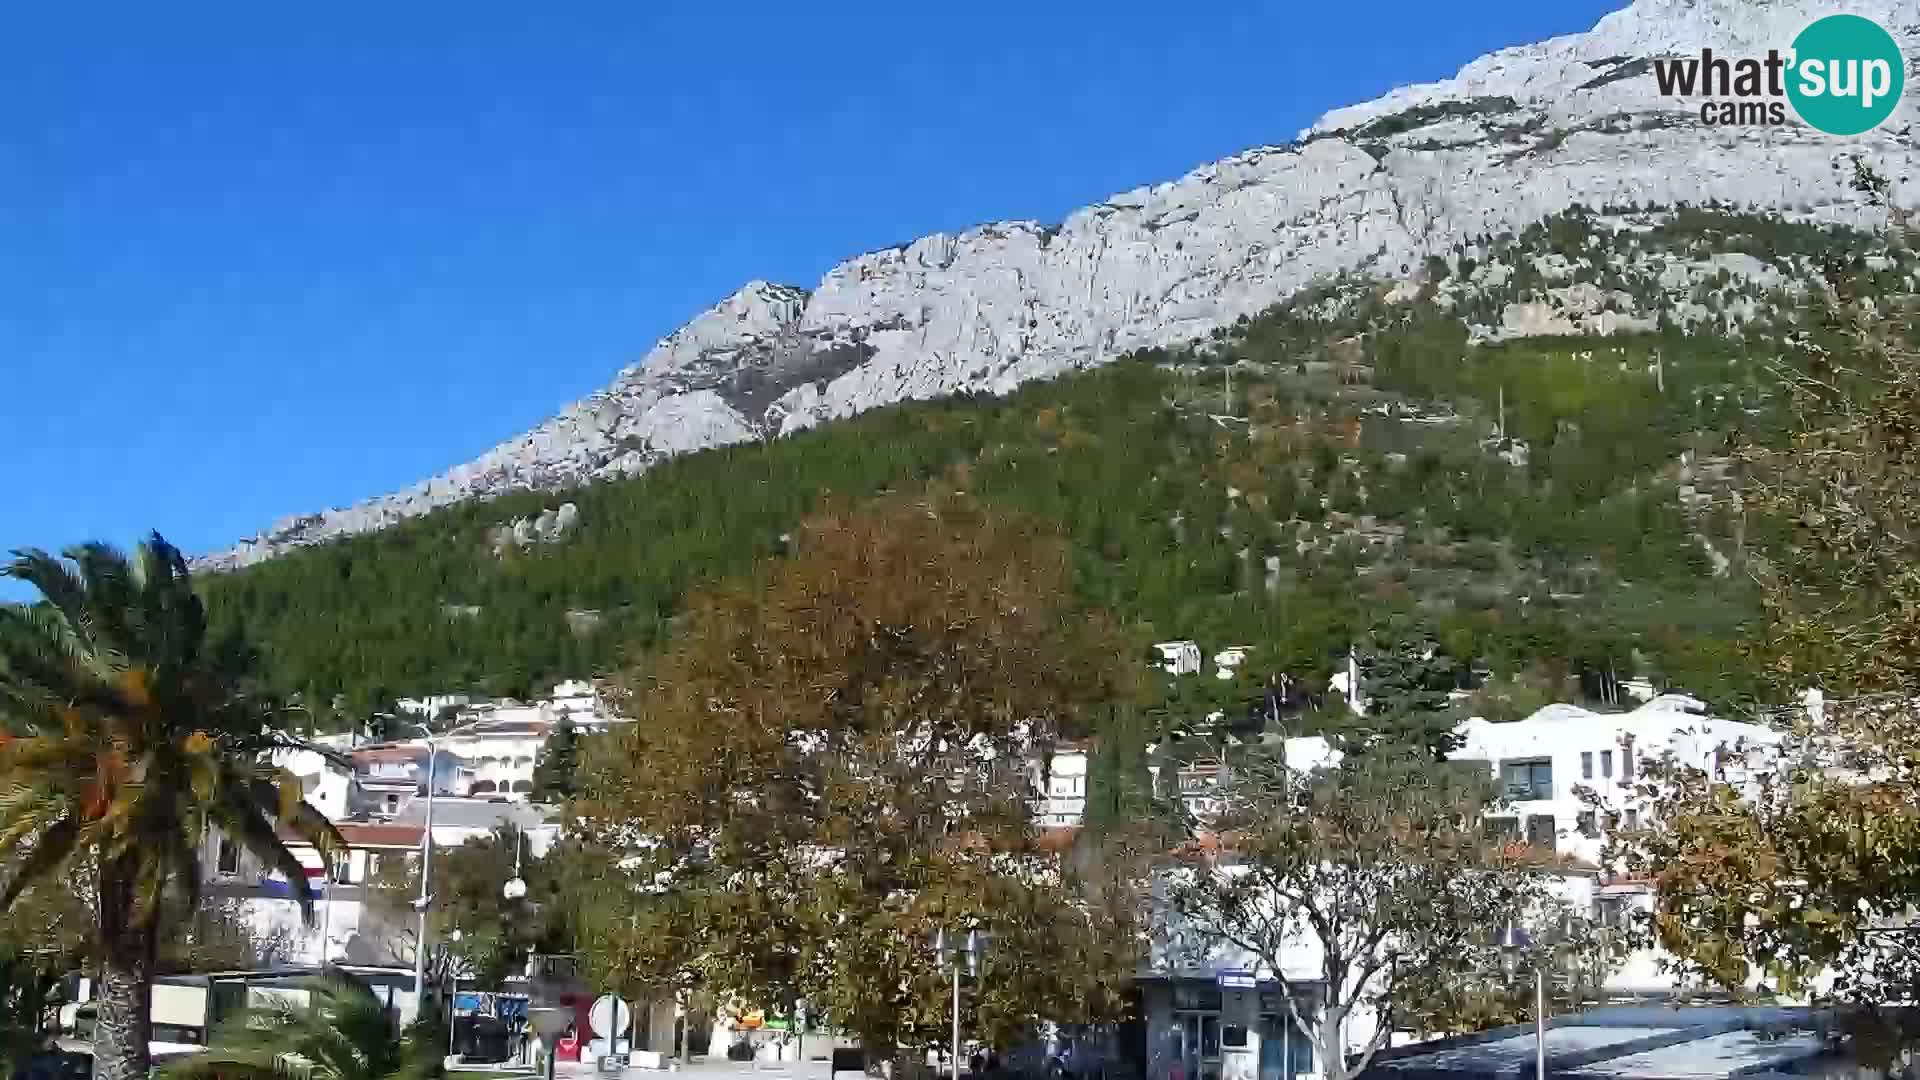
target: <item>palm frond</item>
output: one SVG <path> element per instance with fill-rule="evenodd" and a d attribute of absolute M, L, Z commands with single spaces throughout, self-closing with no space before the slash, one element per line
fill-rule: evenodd
<path fill-rule="evenodd" d="M 207 1051 L 166 1066 L 161 1075 L 172 1080 L 221 1080 L 232 1076 L 255 1077 L 273 1071 L 286 1076 L 287 1066 L 296 1062 L 315 1080 L 386 1080 L 399 1075 L 404 1057 L 378 1000 L 361 984 L 344 976 L 332 975 L 302 981 L 298 988 L 309 994 L 307 1003 L 299 1006 L 277 1003 L 244 1011 L 217 1027 Z"/>
<path fill-rule="evenodd" d="M 0 893 L 0 911 L 8 910 L 28 886 L 43 877 L 50 876 L 74 854 L 80 834 L 79 824 L 69 817 L 57 820 L 39 833 L 30 851 L 14 868 L 13 873 Z"/>
<path fill-rule="evenodd" d="M 34 587 L 50 605 L 78 624 L 86 609 L 86 586 L 80 576 L 66 564 L 41 548 L 14 549 L 12 562 L 0 570 L 0 574 L 21 581 Z"/>
<path fill-rule="evenodd" d="M 251 791 L 239 786 L 222 784 L 210 811 L 211 820 L 224 832 L 239 841 L 261 864 L 284 875 L 300 907 L 303 920 L 311 926 L 314 915 L 313 897 L 306 886 L 305 868 L 280 836 Z"/>

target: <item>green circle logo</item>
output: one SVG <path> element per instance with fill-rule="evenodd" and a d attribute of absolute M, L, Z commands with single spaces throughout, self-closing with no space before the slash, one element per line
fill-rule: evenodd
<path fill-rule="evenodd" d="M 1800 118 L 1818 130 L 1832 135 L 1855 135 L 1870 130 L 1890 116 L 1902 94 L 1906 73 L 1904 60 L 1892 35 L 1874 21 L 1857 15 L 1842 14 L 1823 17 L 1808 25 L 1794 40 L 1786 93 Z"/>

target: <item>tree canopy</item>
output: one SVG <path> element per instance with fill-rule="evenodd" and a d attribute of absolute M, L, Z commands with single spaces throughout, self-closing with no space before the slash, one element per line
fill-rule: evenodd
<path fill-rule="evenodd" d="M 40 603 L 0 605 L 0 855 L 8 870 L 0 907 L 11 907 L 31 885 L 72 879 L 80 870 L 93 888 L 94 943 L 101 970 L 96 1074 L 108 1080 L 136 1080 L 147 1073 L 150 987 L 164 930 L 199 905 L 200 846 L 210 829 L 219 829 L 295 882 L 305 875 L 280 830 L 304 834 L 328 856 L 343 846 L 335 827 L 304 801 L 299 782 L 272 765 L 272 752 L 301 746 L 284 734 L 281 708 L 251 684 L 247 651 L 230 639 L 214 641 L 181 553 L 155 533 L 129 555 L 95 542 L 68 549 L 60 559 L 38 550 L 19 551 L 2 572 L 39 590 Z M 310 917 L 312 901 L 302 892 L 299 903 Z"/>
<path fill-rule="evenodd" d="M 1785 701 L 1811 688 L 1820 695 L 1772 717 L 1784 735 L 1779 748 L 1724 748 L 1713 771 L 1670 760 L 1654 762 L 1641 787 L 1662 826 L 1627 834 L 1611 853 L 1628 872 L 1651 876 L 1659 904 L 1651 929 L 1687 977 L 1746 993 L 1816 994 L 1870 1009 L 1920 996 L 1920 941 L 1907 931 L 1920 891 L 1920 630 L 1920 397 L 1920 360 L 1911 319 L 1840 302 L 1830 316 L 1853 327 L 1847 348 L 1828 353 L 1819 369 L 1792 379 L 1802 426 L 1786 448 L 1750 448 L 1748 498 L 1757 528 L 1774 531 L 1782 541 L 1765 577 L 1767 622 L 1750 655 Z"/>
<path fill-rule="evenodd" d="M 1203 837 L 1162 873 L 1163 956 L 1176 967 L 1198 963 L 1224 950 L 1236 950 L 1279 983 L 1288 1003 L 1288 1020 L 1310 1044 L 1331 1080 L 1360 1074 L 1394 1029 L 1445 1030 L 1489 1019 L 1487 987 L 1504 982 L 1496 932 L 1505 926 L 1544 928 L 1574 915 L 1555 900 L 1552 853 L 1491 839 L 1481 817 L 1499 806 L 1484 776 L 1440 766 L 1416 747 L 1351 755 L 1332 766 L 1302 772 L 1275 760 L 1241 762 L 1220 794 L 1222 808 Z M 1319 965 L 1303 980 L 1294 958 L 1316 953 Z M 1543 933 L 1541 950 L 1524 958 L 1527 966 L 1554 960 Z"/>
<path fill-rule="evenodd" d="M 1066 546 L 1042 527 L 954 496 L 932 500 L 895 498 L 857 512 L 833 510 L 808 519 L 762 576 L 695 596 L 685 628 L 621 679 L 622 705 L 636 721 L 590 743 L 575 811 L 583 829 L 623 856 L 620 904 L 591 905 L 604 916 L 588 935 L 609 942 L 615 984 L 699 992 L 716 1004 L 796 1009 L 859 1036 L 878 1058 L 945 1039 L 945 980 L 928 948 L 936 929 L 991 932 L 986 978 L 968 984 L 971 1022 L 985 1038 L 1003 1042 L 1043 1017 L 1068 1021 L 1114 1015 L 1131 936 L 1031 828 L 1032 761 L 1057 737 L 1083 732 L 1096 709 L 1134 694 L 1123 637 L 1100 616 L 1071 607 Z"/>

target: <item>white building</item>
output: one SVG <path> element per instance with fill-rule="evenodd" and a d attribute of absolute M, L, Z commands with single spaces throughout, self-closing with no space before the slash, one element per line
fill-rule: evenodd
<path fill-rule="evenodd" d="M 1168 674 L 1178 676 L 1199 673 L 1203 657 L 1197 643 L 1191 639 L 1158 643 L 1153 646 L 1162 658 L 1161 669 Z"/>
<path fill-rule="evenodd" d="M 1071 743 L 1062 743 L 1055 747 L 1043 784 L 1036 761 L 1034 780 L 1038 794 L 1035 801 L 1034 820 L 1036 825 L 1043 828 L 1073 828 L 1083 824 L 1086 805 L 1089 755 L 1085 747 Z"/>
<path fill-rule="evenodd" d="M 289 963 L 411 964 L 414 921 L 410 912 L 395 912 L 393 903 L 369 905 L 371 890 L 383 880 L 415 881 L 426 832 L 424 798 L 409 805 L 400 820 L 335 822 L 349 849 L 329 864 L 308 841 L 286 833 L 282 836 L 306 872 L 303 882 L 291 884 L 283 873 L 266 866 L 234 840 L 215 831 L 209 834 L 201 858 L 209 874 L 203 887 L 207 895 L 238 900 L 249 927 L 257 936 L 282 943 Z M 558 810 L 530 805 L 435 797 L 432 842 L 442 852 L 511 824 L 524 832 L 528 857 L 543 857 L 561 831 Z M 316 909 L 311 925 L 302 919 L 294 888 L 305 888 L 313 894 Z"/>
<path fill-rule="evenodd" d="M 1597 864 L 1607 831 L 1618 826 L 1635 827 L 1647 809 L 1633 789 L 1643 763 L 1671 752 L 1680 762 L 1733 781 L 1727 765 L 1734 752 L 1779 744 L 1780 733 L 1766 726 L 1711 718 L 1700 701 L 1683 695 L 1660 695 L 1627 713 L 1596 713 L 1573 705 L 1553 704 L 1516 723 L 1492 723 L 1475 717 L 1457 729 L 1464 742 L 1452 756 L 1455 761 L 1484 761 L 1512 804 L 1504 817 L 1512 821 L 1511 834 L 1541 844 L 1551 842 L 1561 853 Z M 1580 793 L 1590 792 L 1599 805 L 1591 808 Z"/>
<path fill-rule="evenodd" d="M 400 698 L 394 703 L 401 712 L 430 719 L 438 714 L 442 709 L 463 707 L 472 703 L 472 696 L 464 694 L 444 694 L 413 698 Z"/>
<path fill-rule="evenodd" d="M 1222 680 L 1231 680 L 1239 668 L 1245 661 L 1247 656 L 1252 650 L 1252 646 L 1232 645 L 1215 654 L 1212 659 L 1215 666 L 1215 678 Z"/>

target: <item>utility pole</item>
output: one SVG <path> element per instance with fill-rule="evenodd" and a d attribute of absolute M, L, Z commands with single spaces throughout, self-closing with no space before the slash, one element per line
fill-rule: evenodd
<path fill-rule="evenodd" d="M 1664 397 L 1664 364 L 1661 350 L 1654 349 L 1654 362 L 1657 392 Z"/>
<path fill-rule="evenodd" d="M 437 745 L 434 737 L 430 735 L 426 739 L 429 750 L 426 781 L 427 793 L 426 821 L 422 839 L 422 855 L 419 896 L 416 905 L 418 911 L 415 968 L 416 1017 L 424 1007 L 424 984 L 431 856 L 433 843 L 432 833 Z"/>
<path fill-rule="evenodd" d="M 1546 1018 L 1544 984 L 1544 965 L 1536 964 L 1535 968 L 1536 980 L 1536 1069 L 1535 1080 L 1547 1080 L 1545 1043 L 1546 1027 Z"/>
<path fill-rule="evenodd" d="M 1502 440 L 1506 437 L 1504 397 L 1504 383 L 1498 389 L 1498 435 Z"/>

